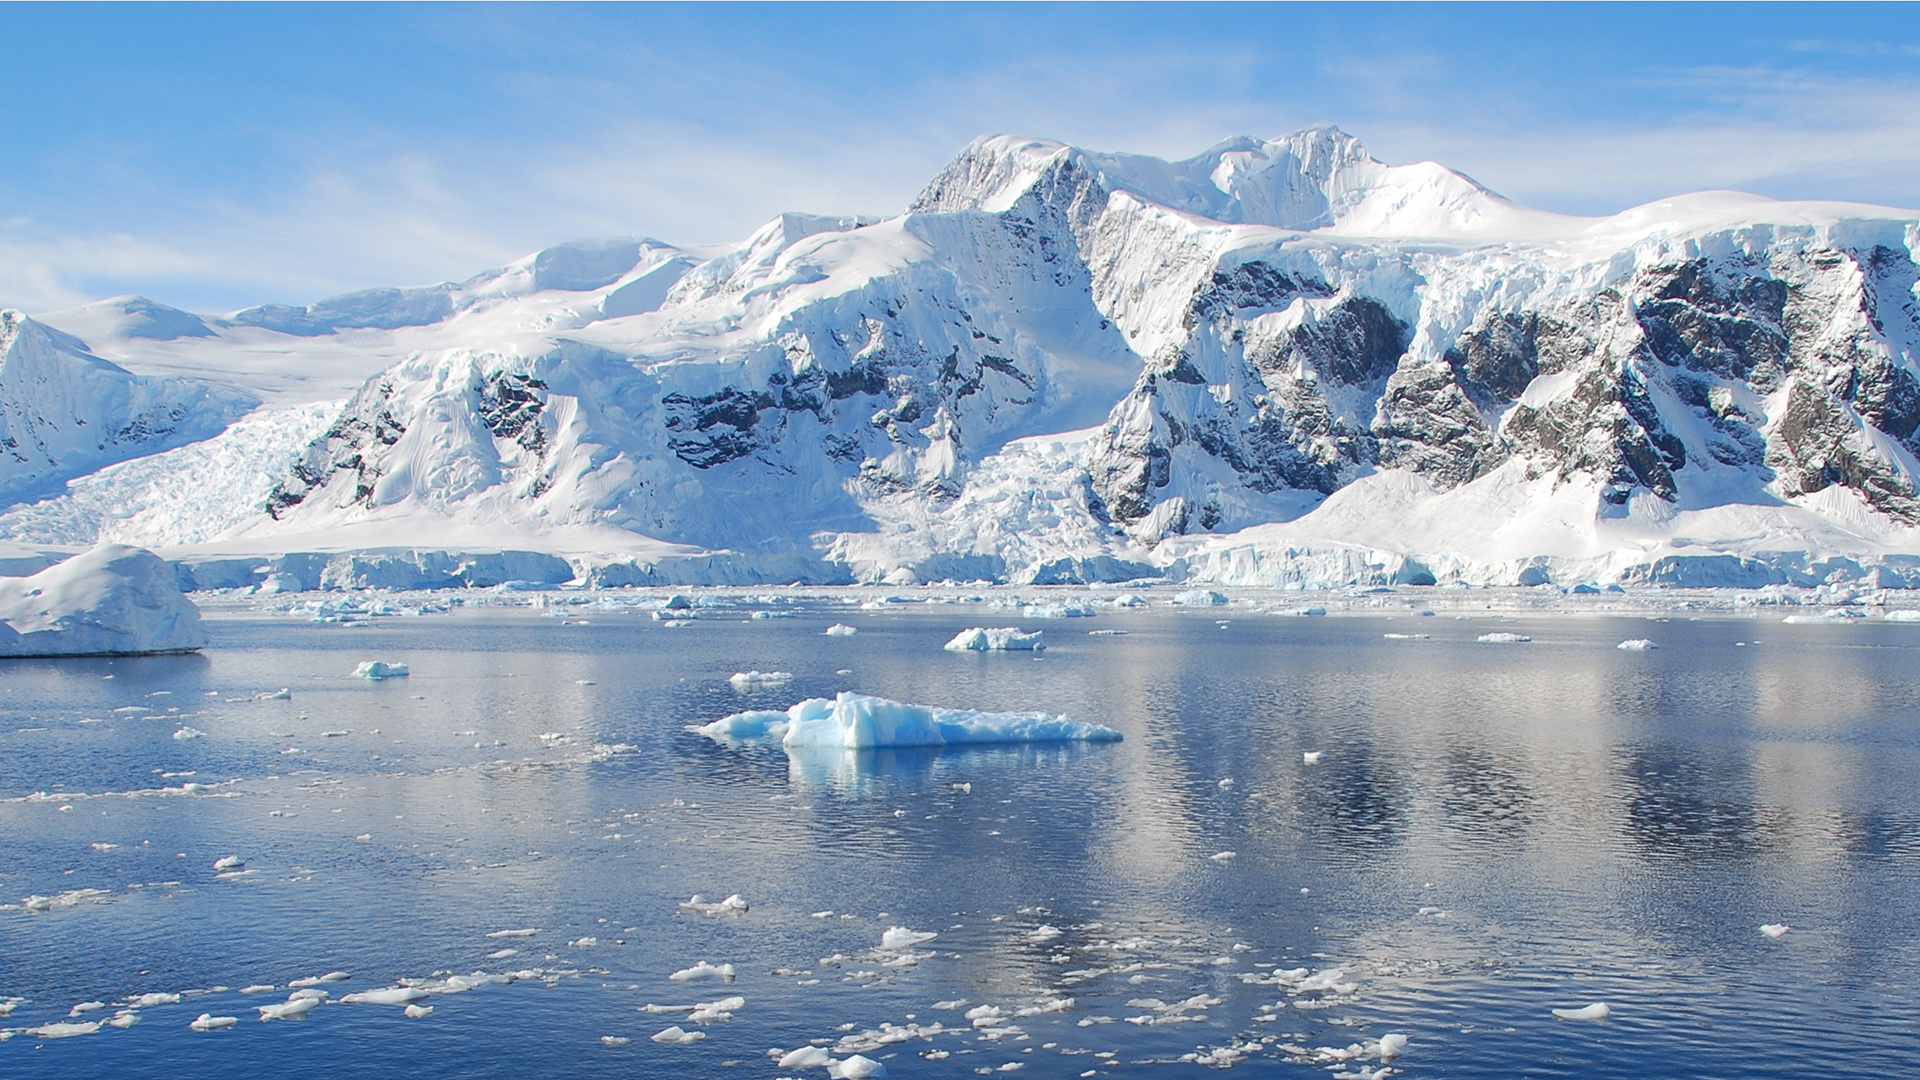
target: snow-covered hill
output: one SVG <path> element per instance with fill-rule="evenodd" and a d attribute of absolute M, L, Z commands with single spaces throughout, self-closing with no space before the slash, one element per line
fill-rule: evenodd
<path fill-rule="evenodd" d="M 1920 293 L 1920 213 L 1852 204 L 1776 202 L 1736 193 L 1698 193 L 1592 220 L 1526 209 L 1437 164 L 1384 166 L 1345 133 L 1323 126 L 1271 141 L 1235 138 L 1182 163 L 998 136 L 967 146 L 902 215 L 884 220 L 782 215 L 730 250 L 696 252 L 638 238 L 564 244 L 464 281 L 201 317 L 129 296 L 35 319 L 6 315 L 5 434 L 51 430 L 52 401 L 102 401 L 81 426 L 134 432 L 167 393 L 165 445 L 106 440 L 88 456 L 46 448 L 4 477 L 0 538 L 39 544 L 119 540 L 161 545 L 222 583 L 270 572 L 264 557 L 324 550 L 547 551 L 601 581 L 1114 580 L 1152 576 L 1277 585 L 1380 581 L 1920 584 Z M 118 396 L 75 387 L 110 376 Z"/>

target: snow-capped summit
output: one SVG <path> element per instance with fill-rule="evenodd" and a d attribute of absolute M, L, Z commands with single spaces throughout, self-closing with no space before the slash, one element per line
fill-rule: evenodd
<path fill-rule="evenodd" d="M 400 544 L 452 553 L 480 544 L 566 554 L 574 572 L 602 581 L 1087 580 L 1154 576 L 1242 583 L 1652 581 L 1674 583 L 1854 580 L 1920 585 L 1920 213 L 1886 208 L 1700 192 L 1593 219 L 1532 211 L 1438 164 L 1384 165 L 1340 129 L 1324 125 L 1274 139 L 1234 138 L 1180 162 L 999 135 L 966 146 L 901 215 L 886 219 L 780 214 L 735 247 L 701 253 L 642 238 L 563 243 L 457 283 L 365 291 L 312 304 L 255 308 L 164 336 L 158 307 L 51 316 L 80 340 L 13 315 L 0 395 L 19 470 L 11 498 L 52 496 L 0 511 L 0 538 L 39 543 L 119 540 L 230 558 L 241 581 L 274 552 L 358 550 Z M 74 431 L 142 431 L 134 389 L 208 395 L 170 421 L 162 445 L 110 440 L 85 450 Z M 237 424 L 226 414 L 253 397 L 271 403 Z"/>
<path fill-rule="evenodd" d="M 1051 169 L 1076 169 L 1090 174 L 1107 191 L 1123 191 L 1153 204 L 1219 222 L 1262 225 L 1296 231 L 1324 230 L 1354 236 L 1484 238 L 1534 237 L 1580 220 L 1523 208 L 1463 175 L 1431 162 L 1389 167 L 1373 158 L 1356 138 L 1326 124 L 1271 140 L 1232 137 L 1192 158 L 1170 162 L 1144 155 L 1090 152 L 1055 142 L 1000 136 L 976 139 L 927 187 L 912 206 L 918 212 L 948 212 L 967 208 L 1002 213 Z"/>

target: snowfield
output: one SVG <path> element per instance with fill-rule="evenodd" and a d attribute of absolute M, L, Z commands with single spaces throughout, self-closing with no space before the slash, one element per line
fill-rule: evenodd
<path fill-rule="evenodd" d="M 0 540 L 66 552 L 110 541 L 153 546 L 192 588 L 422 588 L 577 581 L 604 586 L 986 582 L 1042 586 L 1142 580 L 1282 588 L 1425 584 L 1920 587 L 1920 212 L 1834 202 L 1778 202 L 1727 191 L 1686 195 L 1594 219 L 1529 210 L 1438 164 L 1384 165 L 1341 130 L 1319 126 L 1272 140 L 1235 138 L 1178 163 L 1015 137 L 982 138 L 964 149 L 900 215 L 885 219 L 783 215 L 718 255 L 635 237 L 563 243 L 465 280 L 202 316 L 133 296 L 35 316 L 0 312 Z"/>

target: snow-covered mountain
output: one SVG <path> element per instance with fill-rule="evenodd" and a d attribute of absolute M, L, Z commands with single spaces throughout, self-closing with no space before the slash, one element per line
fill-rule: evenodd
<path fill-rule="evenodd" d="M 970 144 L 901 215 L 884 220 L 785 215 L 717 254 L 635 239 L 567 243 L 457 284 L 366 291 L 309 305 L 256 307 L 215 319 L 128 297 L 32 319 L 6 314 L 3 424 L 22 471 L 0 478 L 0 538 L 43 544 L 113 540 L 159 546 L 195 565 L 322 566 L 309 552 L 363 552 L 329 572 L 372 579 L 499 549 L 552 553 L 556 573 L 614 581 L 1090 581 L 1156 576 L 1244 583 L 1423 582 L 1920 583 L 1920 266 L 1920 213 L 1846 203 L 1784 203 L 1736 193 L 1694 194 L 1595 219 L 1526 209 L 1437 164 L 1384 166 L 1338 129 L 1323 126 L 1271 141 L 1236 138 L 1180 163 L 999 136 Z M 71 399 L 96 402 L 81 428 L 137 433 L 164 397 L 166 444 L 104 440 L 91 452 L 18 449 Z M 115 395 L 77 387 L 112 375 Z"/>

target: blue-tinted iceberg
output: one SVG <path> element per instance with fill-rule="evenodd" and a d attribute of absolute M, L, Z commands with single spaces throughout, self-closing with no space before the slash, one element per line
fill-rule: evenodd
<path fill-rule="evenodd" d="M 783 711 L 752 711 L 737 713 L 692 730 L 719 740 L 780 740 L 785 747 L 832 747 L 853 749 L 1069 741 L 1119 741 L 1122 733 L 1105 726 L 1037 712 L 995 713 L 907 704 L 843 691 L 836 699 L 811 698 Z"/>

